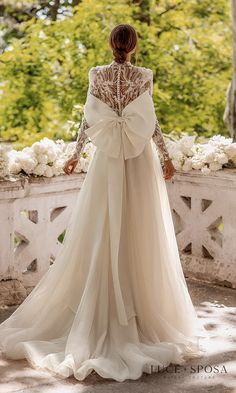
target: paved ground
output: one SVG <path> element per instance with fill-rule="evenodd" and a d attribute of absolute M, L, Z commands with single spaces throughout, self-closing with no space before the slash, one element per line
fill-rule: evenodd
<path fill-rule="evenodd" d="M 25 360 L 19 361 L 12 361 L 0 360 L 0 393 L 59 393 L 101 393 L 115 392 L 134 393 L 201 393 L 205 392 L 224 393 L 236 393 L 236 291 L 231 289 L 203 284 L 193 281 L 188 281 L 188 286 L 199 316 L 203 319 L 205 327 L 211 332 L 211 337 L 207 346 L 207 356 L 201 359 L 190 360 L 185 366 L 171 367 L 166 371 L 150 374 L 145 374 L 138 380 L 134 381 L 116 382 L 110 379 L 103 379 L 94 372 L 85 381 L 80 382 L 71 377 L 65 380 L 58 379 L 45 372 L 40 372 L 31 368 Z M 5 319 L 15 308 L 0 310 L 0 321 Z"/>

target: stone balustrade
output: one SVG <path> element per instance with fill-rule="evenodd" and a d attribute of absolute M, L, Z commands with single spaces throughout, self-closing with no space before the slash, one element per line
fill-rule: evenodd
<path fill-rule="evenodd" d="M 32 177 L 28 178 L 18 177 L 0 181 L 0 216 L 1 222 L 0 235 L 0 305 L 19 304 L 26 297 L 54 260 L 60 247 L 64 247 L 61 243 L 77 197 L 86 174 L 82 173 L 76 174 L 64 175 L 51 178 Z M 236 169 L 224 169 L 208 175 L 202 175 L 200 171 L 183 172 L 177 171 L 174 178 L 174 183 L 166 182 L 183 269 L 186 276 L 230 287 L 236 288 Z"/>

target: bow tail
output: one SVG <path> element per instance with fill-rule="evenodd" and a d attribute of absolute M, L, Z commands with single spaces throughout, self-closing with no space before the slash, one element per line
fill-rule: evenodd
<path fill-rule="evenodd" d="M 124 168 L 124 159 L 122 153 L 119 158 L 108 157 L 108 198 L 109 214 L 110 234 L 111 256 L 111 266 L 114 289 L 118 318 L 121 325 L 127 325 L 128 323 L 127 317 L 121 290 L 119 276 L 119 269 L 118 262 L 120 239 L 121 232 L 122 212 L 123 190 Z"/>

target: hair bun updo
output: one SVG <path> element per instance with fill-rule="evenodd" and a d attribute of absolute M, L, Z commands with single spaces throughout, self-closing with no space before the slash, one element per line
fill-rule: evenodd
<path fill-rule="evenodd" d="M 134 49 L 137 43 L 137 38 L 138 40 L 137 34 L 135 30 L 131 25 L 126 24 L 122 24 L 117 26 L 111 31 L 109 39 L 109 43 L 111 47 L 113 52 L 114 60 L 119 63 L 123 63 L 126 61 L 127 53 L 128 53 Z"/>
<path fill-rule="evenodd" d="M 122 48 L 114 48 L 113 51 L 113 55 L 115 59 L 116 62 L 121 63 L 125 62 L 127 54 L 126 50 Z"/>

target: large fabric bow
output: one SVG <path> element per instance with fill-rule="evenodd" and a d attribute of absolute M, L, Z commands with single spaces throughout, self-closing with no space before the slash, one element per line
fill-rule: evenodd
<path fill-rule="evenodd" d="M 89 127 L 85 131 L 88 136 L 97 148 L 107 156 L 108 162 L 108 200 L 111 249 L 111 262 L 113 282 L 118 315 L 119 321 L 121 325 L 127 325 L 128 322 L 120 285 L 118 259 L 120 239 L 122 214 L 122 203 L 124 172 L 124 160 L 130 159 L 138 156 L 144 149 L 146 144 L 152 137 L 155 127 L 156 117 L 153 102 L 150 94 L 146 91 L 126 106 L 123 110 L 120 116 L 110 107 L 105 103 L 91 94 L 88 95 L 85 105 L 84 114 Z"/>

